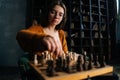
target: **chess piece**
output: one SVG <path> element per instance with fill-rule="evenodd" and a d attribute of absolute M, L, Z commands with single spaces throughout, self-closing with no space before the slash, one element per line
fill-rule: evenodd
<path fill-rule="evenodd" d="M 83 55 L 84 57 L 84 62 L 83 66 L 84 70 L 88 70 L 88 63 L 89 65 L 88 57 L 86 52 L 85 50 Z"/>
<path fill-rule="evenodd" d="M 70 60 L 71 62 L 70 57 L 71 56 L 67 55 L 66 58 L 67 67 L 66 70 L 68 73 L 71 72 L 72 67 L 70 65 Z"/>
<path fill-rule="evenodd" d="M 90 56 L 88 68 L 89 70 L 94 68 L 93 58 L 93 54 L 90 54 Z"/>
<path fill-rule="evenodd" d="M 54 76 L 54 65 L 53 60 L 48 60 L 47 64 L 48 62 L 47 72 L 48 76 Z"/>
<path fill-rule="evenodd" d="M 79 55 L 77 60 L 77 64 L 75 65 L 77 65 L 76 69 L 78 70 L 76 71 L 83 71 L 83 65 L 84 61 L 82 60 L 84 60 L 82 55 Z"/>
<path fill-rule="evenodd" d="M 38 65 L 37 54 L 35 54 L 34 57 L 34 64 L 37 65 Z"/>
<path fill-rule="evenodd" d="M 100 67 L 105 67 L 106 65 L 105 61 L 105 57 L 106 56 L 102 55 L 100 57 Z"/>
<path fill-rule="evenodd" d="M 63 59 L 63 61 L 62 70 L 65 71 L 67 66 L 66 57 L 66 55 L 64 53 L 62 57 Z"/>
<path fill-rule="evenodd" d="M 88 76 L 87 80 L 91 80 L 90 76 L 88 74 Z"/>
<path fill-rule="evenodd" d="M 95 67 L 98 67 L 96 68 L 100 67 L 100 64 L 98 60 L 98 55 L 95 55 L 94 62 Z"/>
<path fill-rule="evenodd" d="M 45 57 L 45 52 L 42 52 L 41 57 L 41 64 L 43 67 L 46 63 L 46 58 L 45 60 L 46 55 Z"/>
<path fill-rule="evenodd" d="M 51 55 L 51 52 L 48 57 L 49 58 L 47 62 L 48 65 L 46 71 L 48 76 L 54 76 L 55 74 L 55 68 L 53 59 Z"/>
<path fill-rule="evenodd" d="M 56 60 L 56 66 L 55 70 L 58 71 L 62 71 L 62 65 L 63 63 L 62 58 L 63 57 L 59 56 L 58 57 Z"/>

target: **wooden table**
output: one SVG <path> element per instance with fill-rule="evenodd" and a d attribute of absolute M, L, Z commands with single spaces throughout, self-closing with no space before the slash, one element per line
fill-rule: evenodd
<path fill-rule="evenodd" d="M 30 66 L 38 73 L 38 76 L 40 76 L 44 79 L 42 80 L 72 80 L 70 79 L 75 80 L 82 80 L 88 78 L 88 76 L 91 77 L 99 76 L 102 75 L 113 72 L 113 67 L 111 66 L 107 66 L 100 68 L 90 70 L 86 71 L 78 72 L 69 74 L 69 73 L 62 72 L 58 72 L 59 76 L 50 77 L 45 74 L 45 71 L 42 71 L 43 67 L 38 66 L 40 65 L 37 66 L 35 65 L 31 62 L 29 62 Z"/>

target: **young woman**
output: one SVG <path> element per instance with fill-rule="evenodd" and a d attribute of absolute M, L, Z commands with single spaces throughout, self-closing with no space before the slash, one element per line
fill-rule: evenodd
<path fill-rule="evenodd" d="M 43 14 L 41 18 L 40 25 L 34 25 L 30 27 L 27 29 L 22 30 L 18 32 L 17 37 L 17 39 L 22 49 L 27 52 L 32 53 L 39 53 L 39 52 L 47 50 L 52 53 L 56 56 L 59 56 L 68 51 L 67 45 L 66 38 L 64 31 L 63 32 L 62 28 L 64 25 L 66 21 L 66 8 L 63 2 L 59 0 L 52 0 L 51 3 L 47 4 L 47 8 L 44 12 L 43 10 Z"/>

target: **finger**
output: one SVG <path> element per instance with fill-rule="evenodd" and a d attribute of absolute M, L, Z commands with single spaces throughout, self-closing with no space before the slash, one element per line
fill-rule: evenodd
<path fill-rule="evenodd" d="M 49 40 L 46 40 L 45 43 L 48 50 L 51 50 L 51 44 Z"/>
<path fill-rule="evenodd" d="M 63 50 L 59 52 L 61 53 L 57 56 L 63 56 L 64 52 Z"/>
<path fill-rule="evenodd" d="M 59 57 L 62 53 L 63 52 L 61 43 L 59 42 L 57 43 L 58 47 L 58 55 Z"/>
<path fill-rule="evenodd" d="M 61 49 L 58 41 L 55 41 L 56 48 L 55 52 L 57 57 L 60 53 L 61 51 Z"/>
<path fill-rule="evenodd" d="M 50 37 L 46 36 L 48 37 L 44 37 L 43 42 L 43 43 L 49 51 L 50 49 L 51 51 L 51 42 Z"/>
<path fill-rule="evenodd" d="M 54 52 L 55 52 L 56 48 L 56 44 L 54 38 L 52 38 L 48 41 L 50 41 L 51 50 L 49 51 Z"/>

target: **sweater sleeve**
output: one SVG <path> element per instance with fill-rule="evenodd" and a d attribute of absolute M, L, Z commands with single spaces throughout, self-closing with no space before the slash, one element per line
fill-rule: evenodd
<path fill-rule="evenodd" d="M 41 39 L 45 36 L 47 36 L 45 34 L 41 33 L 42 34 L 38 33 L 40 34 L 37 33 L 26 29 L 27 30 L 22 30 L 18 32 L 16 38 L 21 48 L 26 52 L 35 52 L 40 51 L 42 47 L 41 46 L 42 44 Z"/>

